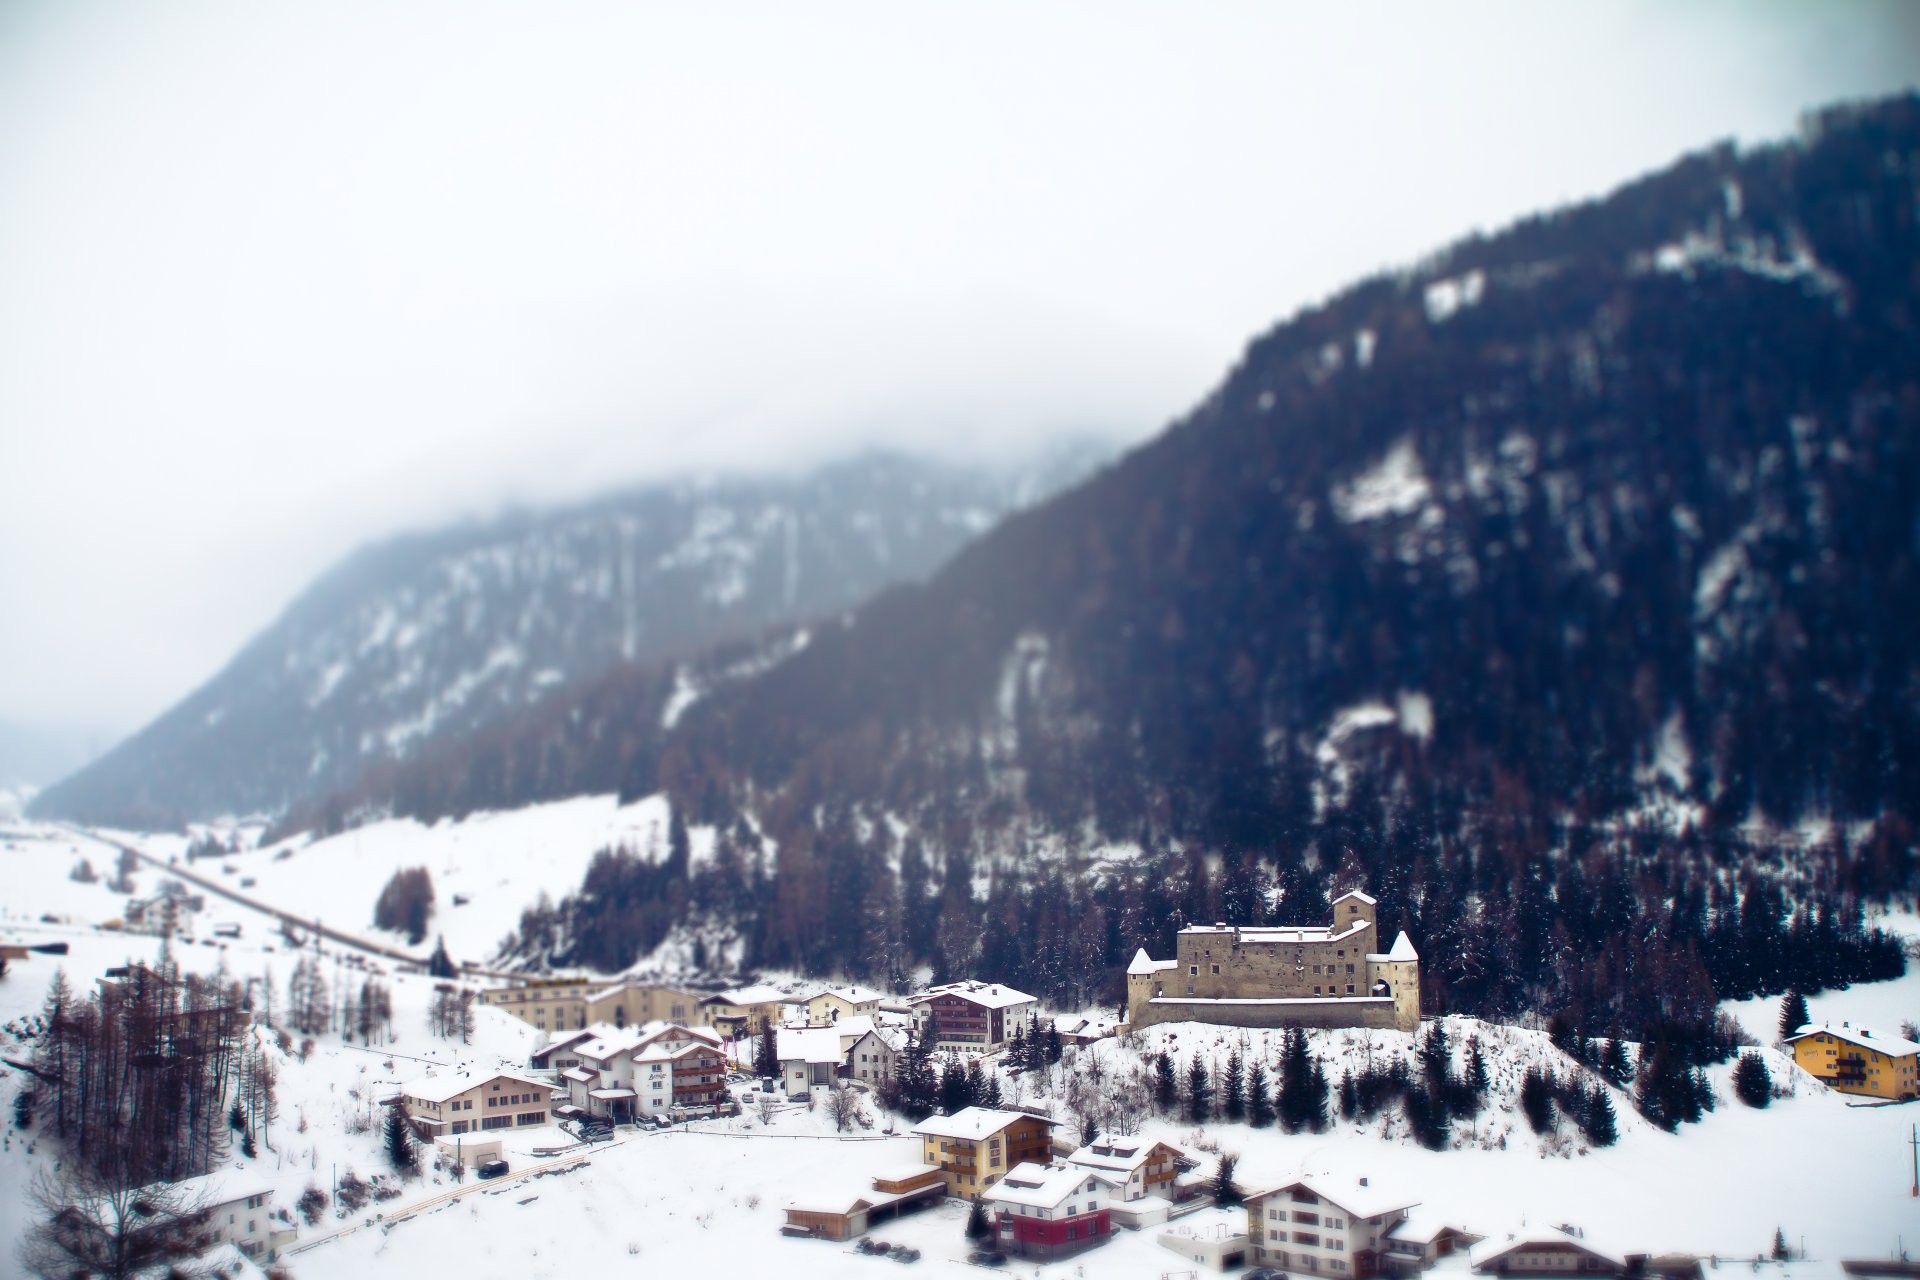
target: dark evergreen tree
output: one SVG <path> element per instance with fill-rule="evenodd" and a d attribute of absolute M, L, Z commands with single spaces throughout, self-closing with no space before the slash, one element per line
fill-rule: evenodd
<path fill-rule="evenodd" d="M 972 1104 L 972 1094 L 966 1070 L 956 1059 L 949 1057 L 941 1074 L 939 1089 L 939 1106 L 943 1114 L 954 1115 Z"/>
<path fill-rule="evenodd" d="M 763 1017 L 758 1024 L 754 1056 L 754 1073 L 763 1079 L 779 1080 L 782 1076 L 778 1045 L 778 1032 L 769 1019 Z"/>
<path fill-rule="evenodd" d="M 1247 1080 L 1242 1057 L 1236 1046 L 1229 1054 L 1222 1076 L 1221 1085 L 1222 1118 L 1230 1122 L 1237 1122 L 1246 1117 Z"/>
<path fill-rule="evenodd" d="M 457 969 L 446 951 L 443 935 L 437 939 L 435 949 L 428 961 L 428 971 L 430 975 L 439 978 L 452 978 L 457 976 Z"/>
<path fill-rule="evenodd" d="M 1212 1091 L 1207 1068 L 1197 1052 L 1192 1059 L 1187 1074 L 1184 1100 L 1187 1123 L 1204 1124 L 1212 1117 Z"/>
<path fill-rule="evenodd" d="M 1172 1115 L 1178 1099 L 1177 1075 L 1170 1054 L 1162 1050 L 1154 1058 L 1154 1102 L 1157 1111 L 1164 1115 Z"/>
<path fill-rule="evenodd" d="M 1590 1144 L 1596 1147 L 1609 1147 L 1617 1141 L 1617 1119 L 1612 1103 L 1604 1085 L 1595 1082 L 1587 1092 L 1580 1116 L 1581 1127 Z"/>
<path fill-rule="evenodd" d="M 1236 1183 L 1234 1176 L 1238 1157 L 1223 1153 L 1218 1158 L 1215 1170 L 1209 1184 L 1209 1190 L 1216 1205 L 1223 1208 L 1230 1208 L 1243 1203 L 1243 1193 Z"/>
<path fill-rule="evenodd" d="M 1737 1097 L 1750 1108 L 1765 1108 L 1770 1104 L 1772 1093 L 1772 1083 L 1770 1073 L 1764 1061 L 1758 1052 L 1747 1052 L 1740 1056 L 1733 1078 L 1734 1091 Z"/>
<path fill-rule="evenodd" d="M 1810 1013 L 1804 997 L 1798 989 L 1788 991 L 1782 1002 L 1779 1023 L 1780 1037 L 1785 1039 L 1794 1035 L 1811 1021 Z"/>
<path fill-rule="evenodd" d="M 1545 1069 L 1529 1066 L 1524 1073 L 1519 1098 L 1523 1114 L 1535 1134 L 1546 1134 L 1555 1127 L 1554 1104 L 1555 1087 L 1551 1076 Z"/>
<path fill-rule="evenodd" d="M 418 1170 L 418 1159 L 411 1125 L 401 1105 L 396 1103 L 389 1106 L 385 1126 L 385 1148 L 388 1159 L 394 1170 L 404 1176 L 409 1176 Z"/>
<path fill-rule="evenodd" d="M 1251 1127 L 1258 1129 L 1271 1126 L 1276 1118 L 1265 1063 L 1256 1057 L 1248 1070 L 1245 1087 L 1247 1120 Z"/>
<path fill-rule="evenodd" d="M 981 1201 L 975 1200 L 971 1206 L 965 1226 L 965 1238 L 977 1245 L 993 1236 L 993 1228 Z"/>
<path fill-rule="evenodd" d="M 1601 1054 L 1597 1069 L 1606 1080 L 1617 1087 L 1625 1087 L 1632 1078 L 1633 1071 L 1623 1038 L 1617 1032 L 1609 1036 L 1605 1050 Z"/>

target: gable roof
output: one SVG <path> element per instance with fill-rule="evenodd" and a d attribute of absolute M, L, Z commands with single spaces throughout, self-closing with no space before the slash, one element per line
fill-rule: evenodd
<path fill-rule="evenodd" d="M 1571 1246 L 1606 1261 L 1623 1270 L 1627 1269 L 1627 1261 L 1623 1254 L 1602 1246 L 1564 1225 L 1557 1226 L 1522 1228 L 1500 1240 L 1490 1239 L 1472 1247 L 1470 1255 L 1473 1270 L 1483 1271 L 1504 1255 L 1521 1249 Z"/>
<path fill-rule="evenodd" d="M 810 1063 L 840 1063 L 844 1057 L 840 1033 L 837 1027 L 819 1028 L 781 1028 L 776 1031 L 777 1058 L 782 1062 L 803 1061 Z"/>
<path fill-rule="evenodd" d="M 583 1040 L 593 1038 L 596 1034 L 595 1029 L 577 1029 L 553 1038 L 540 1048 L 533 1051 L 530 1057 L 536 1059 L 543 1058 Z"/>
<path fill-rule="evenodd" d="M 1838 1028 L 1828 1023 L 1803 1025 L 1794 1035 L 1785 1039 L 1790 1044 L 1817 1034 L 1826 1034 L 1850 1044 L 1896 1058 L 1920 1054 L 1920 1045 L 1899 1036 L 1882 1033 L 1864 1025 L 1843 1021 Z"/>
<path fill-rule="evenodd" d="M 429 1075 L 401 1085 L 399 1090 L 403 1095 L 429 1102 L 444 1102 L 470 1090 L 501 1080 L 532 1088 L 545 1094 L 551 1092 L 552 1087 L 549 1083 L 504 1071 L 486 1072 L 462 1072 L 445 1075 Z"/>
<path fill-rule="evenodd" d="M 1028 1003 L 1036 1003 L 1038 998 L 1001 984 L 992 984 L 972 979 L 932 987 L 909 998 L 909 1004 L 922 1004 L 942 995 L 956 996 L 986 1008 L 1001 1009 Z"/>
<path fill-rule="evenodd" d="M 1111 1186 L 1114 1180 L 1100 1171 L 1078 1166 L 1052 1165 L 1024 1162 L 1012 1169 L 996 1184 L 981 1194 L 982 1201 L 1012 1204 L 1038 1208 L 1052 1208 L 1088 1189 L 1089 1182 L 1098 1182 Z"/>
<path fill-rule="evenodd" d="M 1154 1152 L 1163 1148 L 1177 1157 L 1179 1151 L 1170 1144 L 1155 1140 L 1136 1137 L 1103 1139 L 1079 1148 L 1065 1158 L 1070 1163 L 1086 1167 L 1129 1174 L 1151 1162 Z"/>
<path fill-rule="evenodd" d="M 1356 889 L 1347 891 L 1334 898 L 1331 905 L 1336 907 L 1340 902 L 1350 898 L 1354 898 L 1369 906 L 1377 906 L 1377 900 L 1362 891 Z"/>
<path fill-rule="evenodd" d="M 823 988 L 806 993 L 801 999 L 808 1003 L 829 996 L 836 997 L 843 1001 L 851 1004 L 876 1003 L 883 998 L 883 993 L 858 985 Z"/>
<path fill-rule="evenodd" d="M 1249 1202 L 1264 1199 L 1280 1192 L 1301 1188 L 1347 1212 L 1350 1217 L 1368 1218 L 1415 1206 L 1420 1202 L 1368 1185 L 1341 1185 L 1322 1177 L 1307 1176 L 1294 1178 L 1247 1194 L 1244 1198 Z"/>
<path fill-rule="evenodd" d="M 975 1106 L 966 1108 L 950 1116 L 934 1116 L 920 1123 L 911 1131 L 917 1135 L 980 1141 L 1019 1121 L 1034 1121 L 1050 1127 L 1058 1123 L 1049 1118 L 1028 1113 L 989 1109 Z"/>
<path fill-rule="evenodd" d="M 766 983 L 716 993 L 702 1000 L 701 1004 L 728 1004 L 738 1006 L 746 1006 L 787 1001 L 787 994 Z"/>

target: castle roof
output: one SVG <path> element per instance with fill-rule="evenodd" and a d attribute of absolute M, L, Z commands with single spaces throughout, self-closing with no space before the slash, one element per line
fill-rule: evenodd
<path fill-rule="evenodd" d="M 1127 970 L 1129 975 L 1149 975 L 1170 968 L 1177 967 L 1178 960 L 1156 961 L 1150 957 L 1144 947 L 1138 949 Z"/>
<path fill-rule="evenodd" d="M 1406 932 L 1402 930 L 1398 934 L 1394 943 L 1386 957 L 1391 961 L 1400 962 L 1417 961 L 1419 956 Z"/>
<path fill-rule="evenodd" d="M 1377 900 L 1363 892 L 1358 890 L 1349 890 L 1335 898 L 1332 905 L 1336 905 L 1347 898 L 1355 898 L 1369 906 L 1377 906 Z"/>

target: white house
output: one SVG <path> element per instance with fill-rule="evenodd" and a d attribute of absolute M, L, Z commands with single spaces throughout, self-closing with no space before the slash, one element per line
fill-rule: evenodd
<path fill-rule="evenodd" d="M 923 1040 L 935 1051 L 990 1053 L 1003 1049 L 1017 1027 L 1023 1027 L 1038 1008 L 1037 998 L 1004 985 L 971 980 L 940 985 L 910 997 L 908 1002 Z"/>
<path fill-rule="evenodd" d="M 1248 1194 L 1245 1201 L 1246 1228 L 1253 1248 L 1252 1263 L 1310 1275 L 1345 1277 L 1375 1273 L 1384 1267 L 1389 1235 L 1418 1202 L 1371 1186 L 1366 1178 L 1350 1184 L 1317 1178 L 1302 1178 Z"/>
<path fill-rule="evenodd" d="M 1013 1167 L 1000 1182 L 981 1193 L 980 1203 L 995 1213 L 995 1239 L 1001 1247 L 1024 1256 L 1053 1260 L 1108 1242 L 1112 1228 L 1109 1204 L 1112 1186 L 1105 1174 L 1084 1167 L 1026 1162 Z"/>
<path fill-rule="evenodd" d="M 253 1261 L 270 1257 L 274 1251 L 274 1229 L 272 1223 L 272 1191 L 269 1183 L 248 1171 L 224 1169 L 173 1184 L 182 1204 L 196 1207 L 206 1214 L 202 1247 L 211 1248 L 231 1243 Z"/>
<path fill-rule="evenodd" d="M 821 989 L 801 997 L 800 1002 L 805 1007 L 807 1023 L 813 1028 L 832 1025 L 843 1017 L 876 1014 L 884 994 L 855 984 L 843 987 Z"/>
<path fill-rule="evenodd" d="M 560 1110 L 564 1116 L 588 1115 L 628 1124 L 643 1115 L 669 1114 L 674 1106 L 709 1105 L 724 1086 L 723 1042 L 718 1032 L 656 1020 L 639 1027 L 619 1029 L 601 1024 L 591 1038 L 569 1046 L 568 1053 L 580 1063 L 559 1073 L 568 1091 L 567 1105 Z"/>

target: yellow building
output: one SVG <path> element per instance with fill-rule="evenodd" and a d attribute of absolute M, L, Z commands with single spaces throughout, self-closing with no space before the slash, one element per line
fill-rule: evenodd
<path fill-rule="evenodd" d="M 1027 1113 L 969 1107 L 949 1116 L 934 1116 L 919 1124 L 912 1132 L 923 1139 L 923 1164 L 937 1168 L 950 1196 L 976 1201 L 1011 1169 L 1024 1162 L 1047 1163 L 1052 1159 L 1051 1131 L 1056 1121 Z"/>
<path fill-rule="evenodd" d="M 1920 1097 L 1920 1045 L 1897 1036 L 1887 1035 L 1858 1024 L 1844 1022 L 1838 1027 L 1808 1024 L 1787 1040 L 1798 1066 L 1837 1091 L 1874 1097 L 1904 1100 Z"/>
<path fill-rule="evenodd" d="M 655 983 L 631 980 L 608 985 L 604 979 L 576 978 L 534 978 L 480 993 L 480 1003 L 492 1005 L 551 1035 L 602 1023 L 626 1026 L 662 1021 L 691 1026 L 703 1025 L 701 1011 L 702 994 Z"/>

